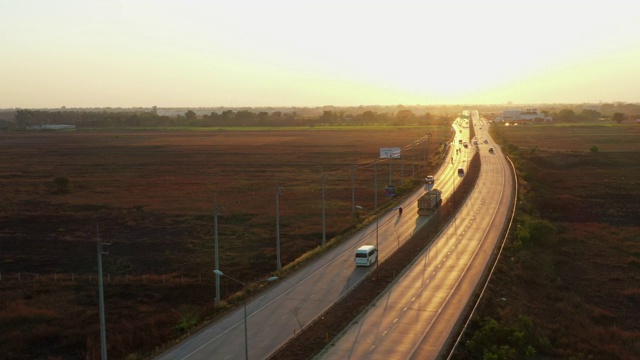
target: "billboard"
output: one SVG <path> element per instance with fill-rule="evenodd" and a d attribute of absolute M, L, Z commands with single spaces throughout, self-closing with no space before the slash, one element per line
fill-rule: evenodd
<path fill-rule="evenodd" d="M 383 159 L 392 158 L 397 159 L 401 158 L 401 148 L 397 147 L 388 147 L 386 148 L 380 148 L 380 158 Z"/>

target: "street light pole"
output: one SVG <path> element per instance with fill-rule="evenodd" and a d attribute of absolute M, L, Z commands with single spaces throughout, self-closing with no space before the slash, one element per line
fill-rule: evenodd
<path fill-rule="evenodd" d="M 379 267 L 380 257 L 379 238 L 378 235 L 379 219 L 376 219 L 376 250 L 378 253 L 376 264 L 376 269 Z"/>
<path fill-rule="evenodd" d="M 106 331 L 105 319 L 104 298 L 103 284 L 102 261 L 102 254 L 109 254 L 103 250 L 102 245 L 110 245 L 110 243 L 106 243 L 101 241 L 99 234 L 99 229 L 98 225 L 96 226 L 97 238 L 98 271 L 99 299 L 99 306 L 100 328 L 101 350 L 101 357 L 103 360 L 107 360 L 107 354 Z"/>
<path fill-rule="evenodd" d="M 322 246 L 325 246 L 326 242 L 326 224 L 325 205 L 325 181 L 326 177 L 325 174 L 322 174 Z"/>
<path fill-rule="evenodd" d="M 356 165 L 353 165 L 352 172 L 352 212 L 352 216 L 355 215 L 356 208 L 355 205 L 355 177 Z"/>
<path fill-rule="evenodd" d="M 377 176 L 377 166 L 378 162 L 379 161 L 375 160 L 374 173 L 374 209 L 377 209 L 377 193 L 378 189 Z"/>
<path fill-rule="evenodd" d="M 280 223 L 279 215 L 279 202 L 280 188 L 277 184 L 276 187 L 276 238 L 277 266 L 277 270 L 281 269 L 280 245 L 280 231 L 279 227 Z"/>
<path fill-rule="evenodd" d="M 220 208 L 219 204 L 214 204 L 214 234 L 215 268 L 217 270 L 219 270 L 219 258 L 218 225 L 218 216 Z M 216 289 L 214 305 L 218 305 L 221 299 L 220 296 L 220 276 L 216 274 Z"/>
<path fill-rule="evenodd" d="M 246 297 L 247 293 L 246 284 L 236 279 L 226 275 L 224 273 L 217 269 L 213 270 L 213 272 L 218 276 L 223 276 L 228 278 L 239 283 L 243 286 L 243 291 L 245 296 L 244 303 L 244 327 L 245 349 L 245 360 L 249 360 L 248 353 L 248 338 L 247 315 L 247 301 Z"/>

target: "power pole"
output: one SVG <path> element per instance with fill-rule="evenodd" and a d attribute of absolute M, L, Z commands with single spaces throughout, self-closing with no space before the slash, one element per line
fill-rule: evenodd
<path fill-rule="evenodd" d="M 214 200 L 214 236 L 215 266 L 215 270 L 219 270 L 219 248 L 218 227 L 218 217 L 220 209 L 220 205 Z M 220 288 L 220 275 L 216 274 L 215 278 L 216 282 L 216 290 L 214 302 L 214 305 L 218 305 L 221 299 Z M 217 193 L 216 198 L 217 200 Z"/>
<path fill-rule="evenodd" d="M 100 330 L 101 346 L 101 360 L 107 360 L 107 354 L 106 331 L 105 319 L 104 300 L 103 282 L 102 263 L 102 254 L 108 254 L 108 252 L 103 251 L 102 246 L 105 245 L 110 245 L 110 243 L 103 243 L 99 236 L 99 228 L 96 224 L 97 240 L 98 271 L 99 299 Z"/>
<path fill-rule="evenodd" d="M 426 172 L 422 175 L 426 175 L 427 170 L 428 172 L 428 167 L 427 152 L 428 146 L 429 140 L 428 142 L 429 136 L 427 133 L 425 144 L 424 155 L 425 164 L 424 166 L 425 170 L 424 171 Z"/>
<path fill-rule="evenodd" d="M 374 209 L 377 209 L 377 193 L 378 189 L 377 178 L 377 166 L 378 160 L 375 160 L 374 165 Z"/>
<path fill-rule="evenodd" d="M 401 151 L 401 179 L 400 184 L 401 186 L 404 182 L 404 158 Z"/>
<path fill-rule="evenodd" d="M 381 259 L 380 258 L 379 238 L 378 230 L 379 226 L 379 218 L 380 217 L 376 218 L 376 250 L 378 253 L 376 264 L 376 269 L 378 269 L 378 265 Z"/>
<path fill-rule="evenodd" d="M 411 152 L 412 158 L 411 156 L 412 172 L 412 179 L 415 179 L 415 165 L 414 160 L 415 162 L 414 155 L 414 142 L 412 142 L 411 145 Z"/>
<path fill-rule="evenodd" d="M 353 165 L 352 170 L 352 216 L 355 215 L 355 209 L 356 211 L 355 202 L 355 177 L 356 165 Z"/>
<path fill-rule="evenodd" d="M 325 181 L 326 177 L 324 173 L 322 176 L 322 245 L 323 247 L 326 243 L 326 225 L 325 206 Z"/>
<path fill-rule="evenodd" d="M 280 187 L 279 187 L 276 182 L 276 241 L 277 263 L 277 270 L 281 270 L 280 242 L 279 218 L 279 201 Z"/>

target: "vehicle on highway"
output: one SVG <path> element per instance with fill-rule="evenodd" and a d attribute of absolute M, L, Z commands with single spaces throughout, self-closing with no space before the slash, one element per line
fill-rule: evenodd
<path fill-rule="evenodd" d="M 464 169 L 462 168 L 458 168 L 458 175 L 463 176 L 464 174 Z"/>
<path fill-rule="evenodd" d="M 490 147 L 489 150 L 490 153 L 494 153 L 494 148 L 492 147 Z"/>
<path fill-rule="evenodd" d="M 425 183 L 428 184 L 434 184 L 435 180 L 434 176 L 432 175 L 428 175 L 425 179 Z"/>
<path fill-rule="evenodd" d="M 364 245 L 356 250 L 355 255 L 355 266 L 369 266 L 377 261 L 377 249 L 372 245 Z"/>
<path fill-rule="evenodd" d="M 394 196 L 396 193 L 396 187 L 393 185 L 387 185 L 385 188 L 385 192 L 384 190 L 385 195 L 390 196 Z"/>
<path fill-rule="evenodd" d="M 441 191 L 437 189 L 432 189 L 418 199 L 418 209 L 417 213 L 421 216 L 430 215 L 440 206 L 442 202 Z"/>

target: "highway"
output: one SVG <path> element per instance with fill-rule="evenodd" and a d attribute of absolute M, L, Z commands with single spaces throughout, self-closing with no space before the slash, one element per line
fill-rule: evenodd
<path fill-rule="evenodd" d="M 512 201 L 512 176 L 498 147 L 492 142 L 487 133 L 487 124 L 480 123 L 475 129 L 482 166 L 480 176 L 475 188 L 454 219 L 401 277 L 359 318 L 344 332 L 342 337 L 326 348 L 319 358 L 327 359 L 438 359 L 449 335 L 454 328 L 468 300 L 472 294 L 494 250 L 508 216 L 509 206 Z M 468 152 L 477 151 L 471 143 Z M 496 150 L 493 154 L 488 151 L 491 146 Z M 483 143 L 484 138 L 488 140 L 488 144 Z"/>
<path fill-rule="evenodd" d="M 395 211 L 389 212 L 320 258 L 247 303 L 248 358 L 253 359 L 263 359 L 267 357 L 364 278 L 373 268 L 354 267 L 354 250 L 364 244 L 379 245 L 379 258 L 383 261 L 415 232 L 428 218 L 417 216 L 417 198 L 429 189 L 430 185 L 410 195 L 401 205 L 405 210 L 401 216 Z M 243 310 L 241 307 L 155 358 L 157 359 L 245 359 L 244 320 Z M 474 148 L 470 143 L 469 150 L 458 152 L 450 148 L 448 162 L 435 174 L 437 182 L 433 186 L 443 191 L 443 200 L 447 200 L 460 178 L 457 174 L 457 167 L 466 167 Z M 486 188 L 482 191 L 480 197 L 473 197 L 467 204 L 474 203 L 478 206 L 492 200 L 493 188 L 500 189 L 500 185 L 488 186 L 486 178 L 483 183 Z M 443 254 L 449 245 L 442 241 L 427 253 L 428 259 L 424 262 L 429 270 L 436 253 Z M 469 141 L 469 132 L 460 118 L 454 125 L 457 137 Z M 462 233 L 467 225 L 466 221 L 458 220 L 454 231 Z M 479 221 L 477 232 L 486 232 Z M 463 251 L 459 250 L 452 254 L 462 257 Z M 485 171 L 485 158 L 482 157 L 483 175 Z M 456 148 L 463 149 L 455 139 Z M 469 211 L 459 215 L 471 216 Z M 496 159 L 496 168 L 501 167 Z M 481 146 L 485 151 L 487 146 Z M 400 292 L 392 290 L 393 294 Z"/>

